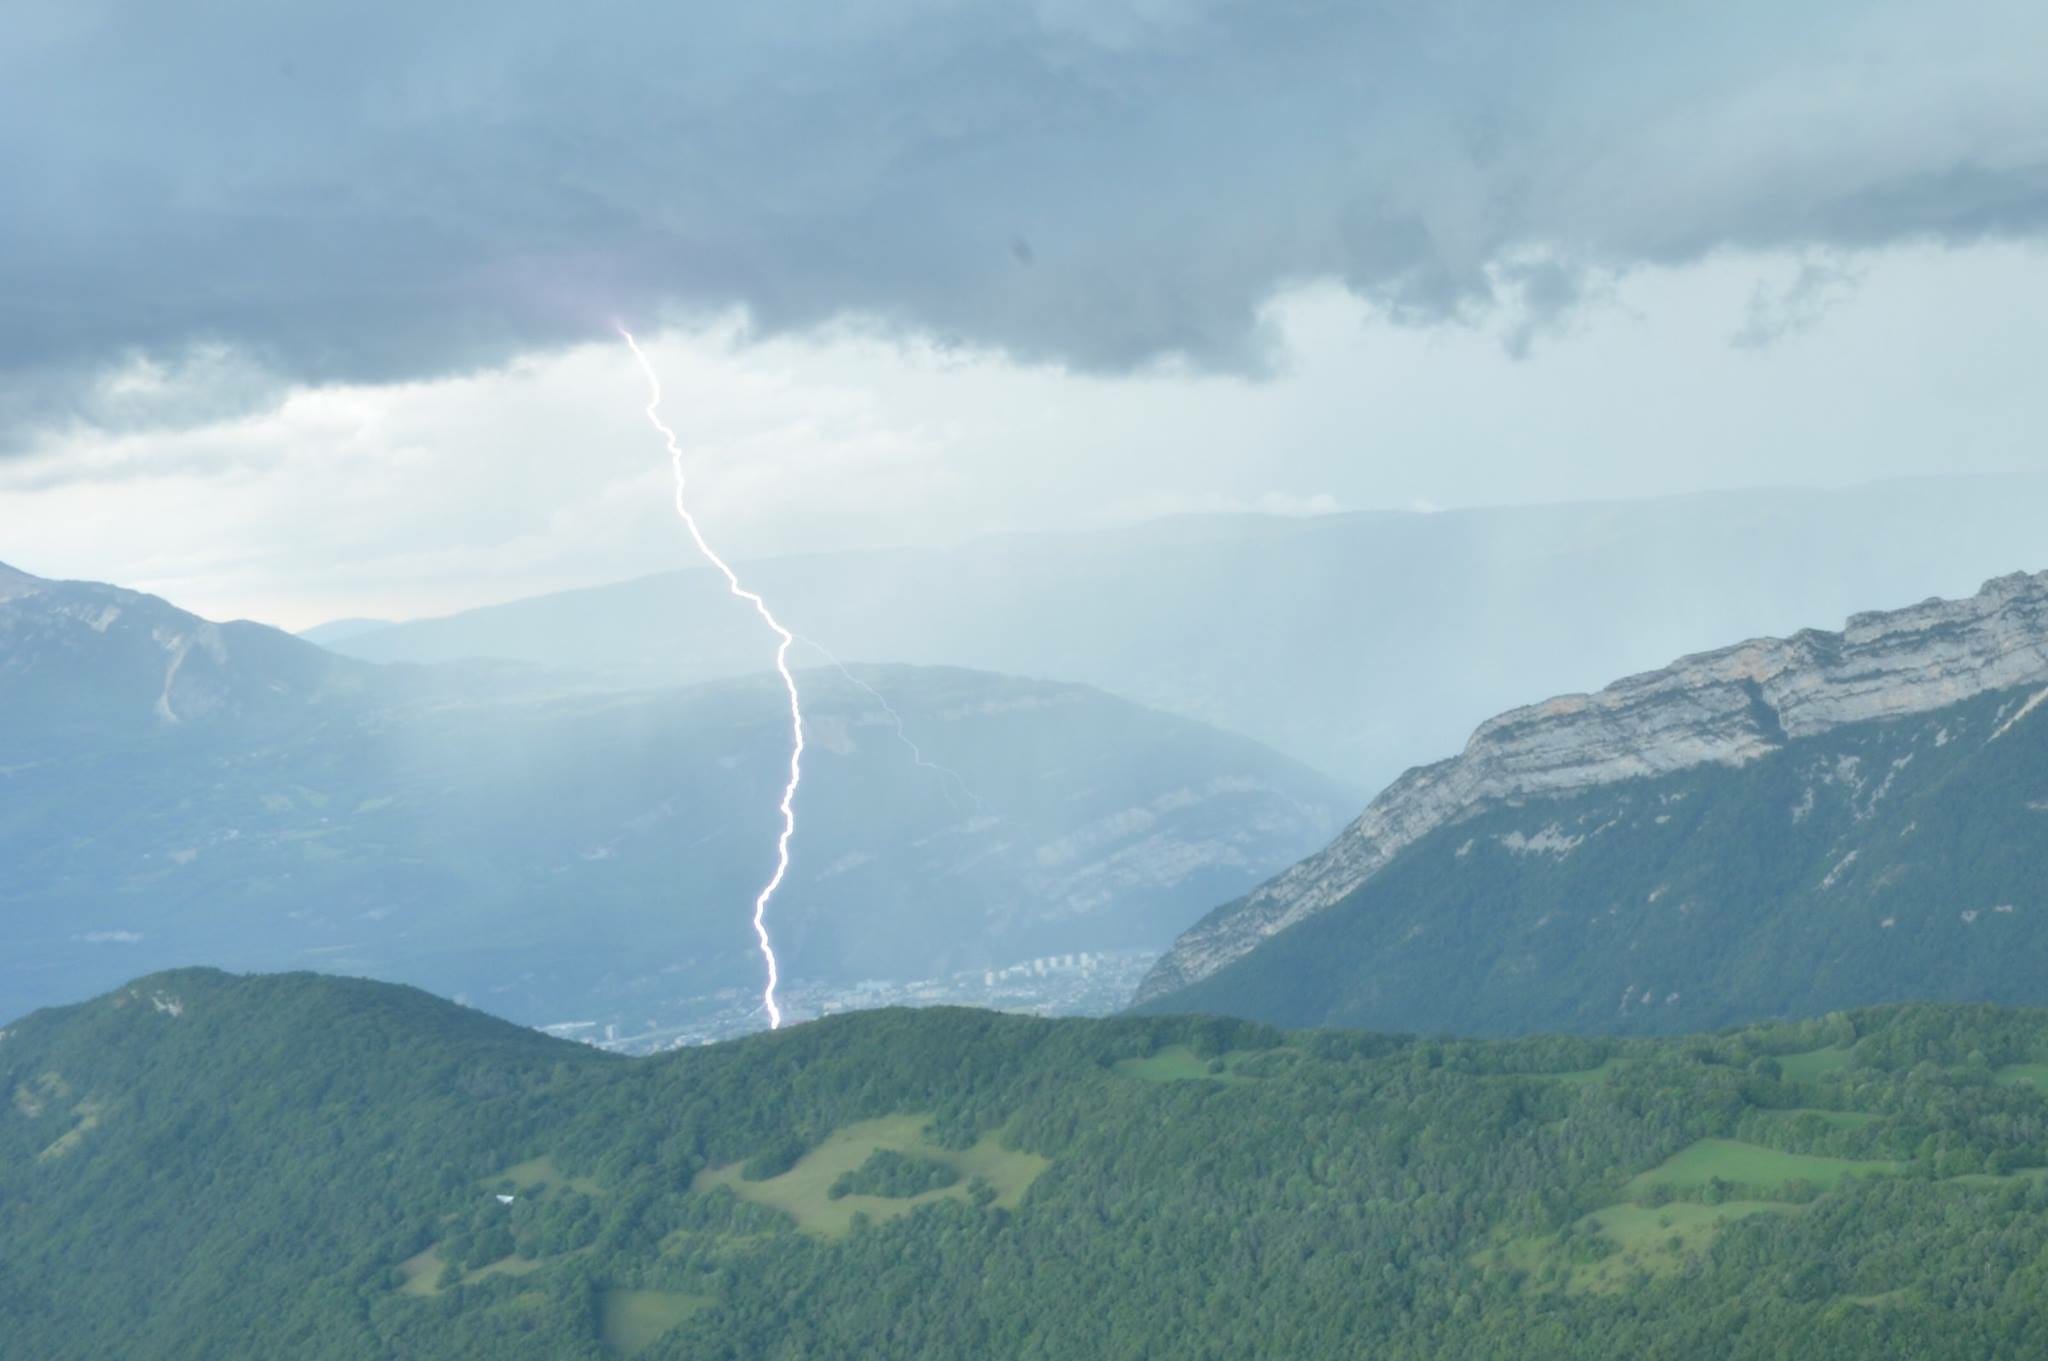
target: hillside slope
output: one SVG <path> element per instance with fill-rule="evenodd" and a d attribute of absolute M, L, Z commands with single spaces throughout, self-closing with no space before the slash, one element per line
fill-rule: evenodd
<path fill-rule="evenodd" d="M 321 967 L 420 983 L 532 1023 L 595 1021 L 632 1035 L 718 1016 L 745 1026 L 761 974 L 746 909 L 771 866 L 788 733 L 780 687 L 758 681 L 625 693 L 560 691 L 522 670 L 367 666 L 254 625 L 214 626 L 156 600 L 106 588 L 48 584 L 0 604 L 0 1010 L 83 997 L 143 969 L 197 961 L 242 968 Z M 810 746 L 791 877 L 771 919 L 802 1014 L 868 980 L 916 980 L 1083 952 L 1155 952 L 1208 903 L 1242 890 L 1328 837 L 1356 797 L 1341 785 L 1247 741 L 1074 686 L 936 669 L 862 668 L 862 687 L 838 672 L 804 673 Z M 178 665 L 185 639 L 217 639 Z"/>
<path fill-rule="evenodd" d="M 1914 1007 L 1681 1041 L 1424 1042 L 1176 1019 L 1049 1022 L 955 1010 L 872 1012 L 652 1059 L 622 1060 L 522 1031 L 403 988 L 305 975 L 248 979 L 187 970 L 143 979 L 93 1002 L 33 1016 L 0 1031 L 0 1304 L 8 1355 L 148 1361 L 219 1356 L 597 1361 L 601 1358 L 1119 1358 L 1140 1356 L 1632 1361 L 1642 1357 L 1975 1359 L 2041 1354 L 2048 1333 L 2048 1015 Z"/>
<path fill-rule="evenodd" d="M 264 626 L 245 622 L 213 623 L 187 613 L 154 596 L 101 583 L 45 580 L 0 563 L 0 694 L 11 711 L 1 741 L 0 757 L 61 746 L 76 739 L 145 733 L 167 726 L 262 720 L 356 695 L 374 669 Z"/>
<path fill-rule="evenodd" d="M 1088 683 L 1137 702 L 1225 727 L 1370 789 L 1453 748 L 1484 718 L 1536 695 L 1584 689 L 1738 637 L 1830 624 L 1875 602 L 1966 592 L 1993 574 L 2042 563 L 2040 525 L 2048 516 L 2048 476 L 1887 483 L 1846 489 L 1766 489 L 1629 502 L 1457 510 L 1443 513 L 1366 512 L 1306 518 L 1206 515 L 1079 533 L 1005 535 L 949 547 L 844 553 L 753 561 L 746 572 L 796 630 L 849 660 L 958 666 Z M 757 623 L 707 570 L 686 572 L 524 600 L 359 634 L 335 645 L 366 660 L 423 662 L 485 657 L 614 669 L 636 684 L 705 679 L 760 669 L 769 653 Z"/>
<path fill-rule="evenodd" d="M 1382 794 L 1332 846 L 1191 928 L 1148 978 L 1140 1004 L 1152 1010 L 1213 1010 L 1280 1021 L 1481 1032 L 1563 1028 L 1680 1030 L 1894 1000 L 2048 1001 L 2048 980 L 2028 964 L 2048 938 L 2048 577 L 2002 577 L 1973 598 L 1854 618 L 1844 634 L 1807 633 L 1698 656 L 1599 692 L 1514 711 L 1484 725 L 1459 758 L 1412 772 Z"/>

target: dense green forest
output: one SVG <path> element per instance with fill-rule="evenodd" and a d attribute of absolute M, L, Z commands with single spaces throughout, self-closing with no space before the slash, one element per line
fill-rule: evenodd
<path fill-rule="evenodd" d="M 10 1358 L 871 1358 L 1625 1358 L 1980 1358 L 2048 1355 L 2048 1012 L 1921 1005 L 1686 1038 L 1459 1041 L 1299 1032 L 1197 1017 L 1045 1021 L 958 1010 L 860 1013 L 705 1049 L 627 1061 L 537 1035 L 401 987 L 307 975 L 242 977 L 184 970 L 9 1025 L 0 1046 L 0 1350 Z"/>
<path fill-rule="evenodd" d="M 1407 849 L 1342 901 L 1274 936 L 1229 966 L 1141 1009 L 1238 1015 L 1275 1024 L 1498 1035 L 1553 1031 L 1673 1034 L 1906 1000 L 2048 1005 L 2048 745 L 2048 715 L 2035 688 L 1992 692 L 1915 718 L 1859 723 L 1793 742 L 1739 767 L 1705 766 L 1560 797 L 1486 802 Z"/>

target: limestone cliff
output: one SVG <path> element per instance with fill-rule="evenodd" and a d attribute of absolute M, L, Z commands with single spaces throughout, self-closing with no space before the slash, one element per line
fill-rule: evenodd
<path fill-rule="evenodd" d="M 1713 763 L 1741 765 L 1795 740 L 1846 724 L 1926 712 L 1993 690 L 2048 682 L 2048 572 L 1993 579 L 1974 597 L 1853 616 L 1840 633 L 1809 629 L 1785 639 L 1762 639 L 1682 659 L 1666 668 L 1621 680 L 1594 694 L 1565 696 L 1503 714 L 1481 725 L 1458 757 L 1410 771 L 1381 793 L 1329 847 L 1204 918 L 1180 937 L 1143 983 L 1135 1000 L 1145 1002 L 1207 977 L 1274 934 L 1338 902 L 1425 835 L 1496 801 L 1556 794 Z"/>

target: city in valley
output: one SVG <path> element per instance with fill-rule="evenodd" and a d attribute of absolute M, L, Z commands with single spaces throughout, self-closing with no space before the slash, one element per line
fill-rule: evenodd
<path fill-rule="evenodd" d="M 1106 1016 L 1124 1007 L 1160 953 L 1154 950 L 1077 951 L 1039 957 L 997 968 L 959 971 L 945 976 L 910 980 L 869 979 L 849 984 L 807 984 L 799 980 L 786 982 L 778 994 L 786 1023 L 877 1007 L 962 1005 L 1037 1016 Z M 763 1029 L 764 1019 L 759 993 L 730 987 L 710 995 L 682 998 L 653 1008 L 662 1014 L 631 1021 L 564 1021 L 537 1027 L 546 1033 L 619 1053 L 640 1054 L 710 1043 Z"/>

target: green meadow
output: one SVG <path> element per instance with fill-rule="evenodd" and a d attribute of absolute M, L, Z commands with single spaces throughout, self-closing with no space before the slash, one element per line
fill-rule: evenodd
<path fill-rule="evenodd" d="M 1244 1055 L 1233 1055 L 1212 1059 L 1200 1057 L 1188 1045 L 1170 1045 L 1146 1057 L 1121 1060 L 1114 1064 L 1114 1070 L 1123 1075 L 1146 1081 L 1163 1082 L 1194 1080 L 1241 1081 L 1246 1080 L 1233 1072 L 1234 1061 L 1243 1059 Z"/>
<path fill-rule="evenodd" d="M 839 1238 L 851 1231 L 857 1215 L 877 1223 L 904 1215 L 922 1205 L 948 1198 L 971 1202 L 977 1180 L 993 1191 L 992 1206 L 1015 1208 L 1033 1181 L 1050 1165 L 1048 1159 L 1003 1147 L 995 1135 L 987 1135 L 965 1150 L 944 1149 L 924 1139 L 929 1115 L 898 1115 L 857 1122 L 834 1132 L 780 1176 L 757 1181 L 744 1179 L 740 1162 L 702 1171 L 694 1181 L 696 1191 L 727 1188 L 743 1199 L 787 1213 L 801 1231 L 825 1238 Z M 875 1151 L 888 1150 L 945 1163 L 960 1171 L 962 1182 L 906 1198 L 851 1194 L 834 1198 L 829 1192 L 839 1178 L 860 1168 Z"/>
<path fill-rule="evenodd" d="M 2034 1063 L 2009 1064 L 1997 1070 L 1994 1078 L 2000 1085 L 2026 1087 L 2048 1093 L 2048 1064 Z"/>
<path fill-rule="evenodd" d="M 1581 1294 L 1613 1294 L 1643 1281 L 1671 1276 L 1690 1264 L 1701 1261 L 1724 1226 L 1753 1215 L 1795 1213 L 1802 1207 L 1771 1201 L 1731 1201 L 1716 1205 L 1676 1202 L 1654 1207 L 1623 1203 L 1607 1206 L 1579 1220 L 1568 1234 L 1525 1237 L 1505 1242 L 1475 1258 L 1478 1265 L 1521 1273 L 1526 1288 Z"/>
<path fill-rule="evenodd" d="M 1850 1050 L 1844 1047 L 1827 1047 L 1799 1053 L 1780 1056 L 1777 1060 L 1781 1074 L 1786 1081 L 1807 1083 L 1820 1081 L 1847 1068 L 1850 1060 Z"/>
<path fill-rule="evenodd" d="M 1659 1165 L 1632 1178 L 1626 1187 L 1631 1197 L 1643 1197 L 1659 1186 L 1681 1194 L 1700 1190 L 1716 1182 L 1765 1195 L 1786 1192 L 1794 1183 L 1805 1182 L 1819 1190 L 1832 1190 L 1850 1175 L 1889 1175 L 1903 1170 L 1903 1163 L 1887 1160 L 1863 1160 L 1794 1153 L 1730 1139 L 1713 1138 L 1696 1141 Z"/>

